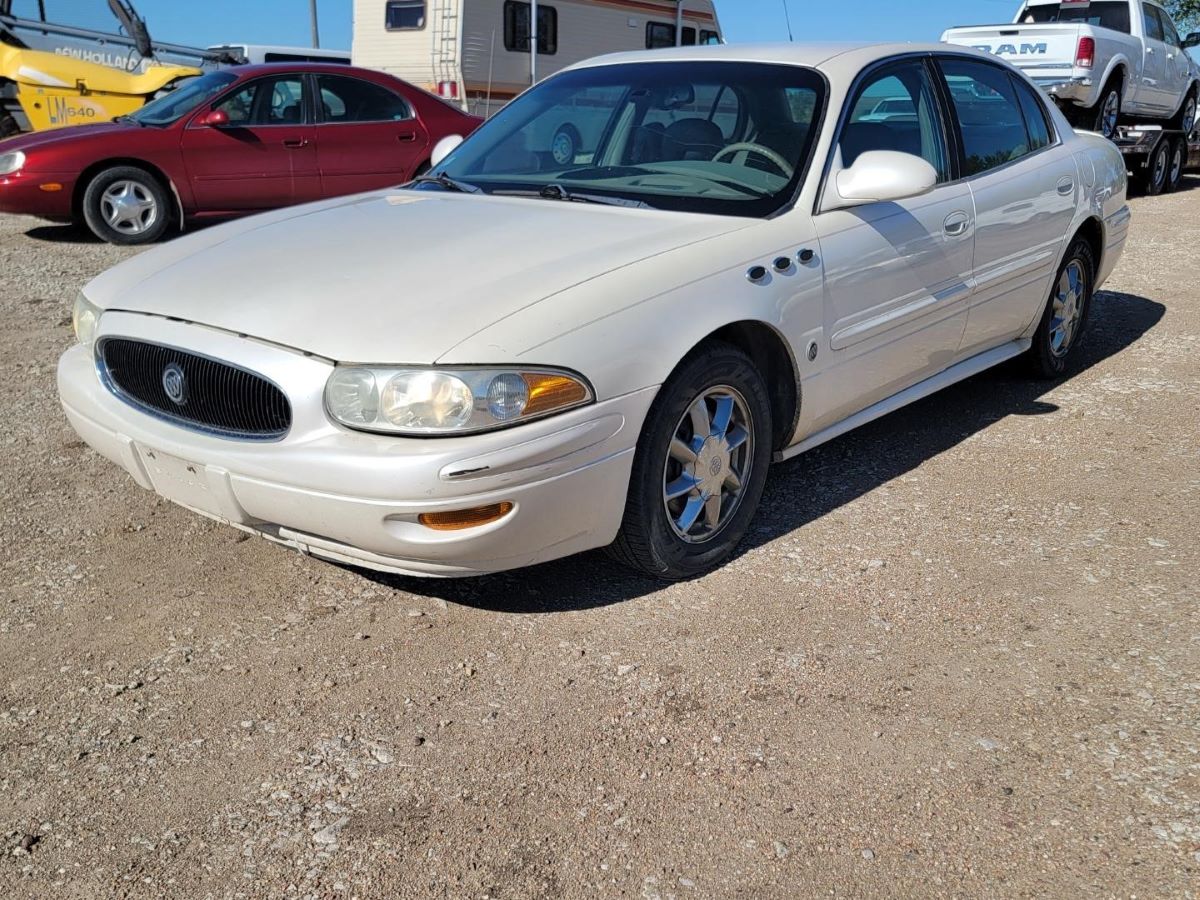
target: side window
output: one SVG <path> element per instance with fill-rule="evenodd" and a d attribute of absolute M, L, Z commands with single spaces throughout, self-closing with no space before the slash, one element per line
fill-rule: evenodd
<path fill-rule="evenodd" d="M 965 163 L 964 176 L 976 175 L 1020 158 L 1031 152 L 1030 139 L 1020 105 L 1008 72 L 993 65 L 966 60 L 944 59 L 940 64 L 948 86 L 961 130 Z"/>
<path fill-rule="evenodd" d="M 676 27 L 673 23 L 653 22 L 648 22 L 646 29 L 646 49 L 658 49 L 676 46 Z M 696 28 L 685 26 L 682 30 L 682 45 L 687 46 L 694 46 L 696 42 Z"/>
<path fill-rule="evenodd" d="M 702 29 L 700 32 L 700 45 L 718 45 L 722 42 L 719 33 L 712 31 Z"/>
<path fill-rule="evenodd" d="M 419 30 L 425 28 L 426 14 L 426 5 L 425 0 L 387 0 L 385 8 L 385 27 L 387 31 L 406 30 Z"/>
<path fill-rule="evenodd" d="M 1029 137 L 1030 151 L 1035 151 L 1047 146 L 1052 142 L 1052 138 L 1044 104 L 1027 84 L 1013 76 L 1012 81 L 1025 121 Z"/>
<path fill-rule="evenodd" d="M 839 140 L 843 166 L 848 167 L 864 152 L 872 150 L 898 151 L 922 157 L 938 172 L 940 182 L 951 178 L 949 158 L 934 88 L 925 65 L 918 59 L 887 67 L 872 75 L 859 90 Z"/>
<path fill-rule="evenodd" d="M 299 76 L 283 76 L 281 77 L 260 79 L 252 82 L 222 101 L 215 108 L 225 111 L 231 125 L 249 127 L 270 125 L 299 124 L 304 121 L 303 82 Z"/>
<path fill-rule="evenodd" d="M 530 30 L 531 20 L 530 3 L 517 0 L 505 0 L 503 9 L 504 23 L 504 42 L 506 51 L 530 53 Z M 538 45 L 537 50 L 538 54 L 553 55 L 557 53 L 557 8 L 538 2 Z"/>
<path fill-rule="evenodd" d="M 1168 44 L 1176 47 L 1182 49 L 1182 42 L 1174 26 L 1168 13 L 1164 10 L 1160 9 L 1156 9 L 1164 36 L 1164 40 Z"/>
<path fill-rule="evenodd" d="M 404 120 L 413 117 L 406 100 L 382 86 L 355 78 L 331 75 L 320 75 L 317 80 L 322 110 L 322 120 L 327 123 L 366 122 L 384 122 Z"/>
<path fill-rule="evenodd" d="M 1153 40 L 1164 41 L 1164 36 L 1160 21 L 1156 13 L 1156 9 L 1148 4 L 1142 4 L 1144 28 L 1146 37 Z"/>

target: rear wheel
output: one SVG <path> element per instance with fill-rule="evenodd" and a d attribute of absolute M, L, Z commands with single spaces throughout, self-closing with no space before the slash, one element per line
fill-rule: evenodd
<path fill-rule="evenodd" d="M 1067 373 L 1077 357 L 1089 317 L 1096 276 L 1095 258 L 1090 244 L 1081 238 L 1075 238 L 1052 285 L 1049 299 L 1027 355 L 1028 362 L 1035 375 L 1042 378 L 1058 378 Z"/>
<path fill-rule="evenodd" d="M 621 531 L 609 551 L 617 561 L 655 577 L 674 581 L 700 574 L 728 560 L 747 531 L 761 497 L 771 456 L 771 407 L 763 378 L 747 356 L 730 345 L 713 342 L 686 360 L 664 385 L 648 415 L 638 443 Z"/>
<path fill-rule="evenodd" d="M 1172 142 L 1164 139 L 1159 141 L 1150 154 L 1141 171 L 1137 173 L 1137 182 L 1146 196 L 1156 196 L 1162 193 L 1166 187 L 1170 169 Z"/>
<path fill-rule="evenodd" d="M 1172 192 L 1178 189 L 1182 181 L 1187 152 L 1186 141 L 1182 139 L 1172 139 L 1170 143 L 1169 158 L 1164 192 Z"/>
<path fill-rule="evenodd" d="M 110 243 L 122 245 L 135 245 L 151 243 L 160 239 L 169 227 L 173 207 L 168 192 L 155 176 L 143 169 L 130 166 L 120 166 L 104 170 L 94 177 L 85 190 L 82 206 L 85 222 L 96 236 Z"/>
<path fill-rule="evenodd" d="M 1075 125 L 1098 133 L 1112 140 L 1116 134 L 1121 112 L 1121 82 L 1119 77 L 1115 77 L 1105 84 L 1098 101 L 1094 106 L 1075 110 L 1070 117 Z"/>

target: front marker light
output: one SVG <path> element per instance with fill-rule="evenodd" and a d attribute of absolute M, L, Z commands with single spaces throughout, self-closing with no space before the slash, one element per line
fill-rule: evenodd
<path fill-rule="evenodd" d="M 26 161 L 26 156 L 24 152 L 20 151 L 11 152 L 0 154 L 0 176 L 4 176 L 13 174 L 21 170 Z"/>
<path fill-rule="evenodd" d="M 594 398 L 590 387 L 580 377 L 559 370 L 478 368 L 449 370 L 338 366 L 327 382 L 325 397 L 327 411 L 334 420 L 358 430 L 421 436 L 476 433 L 547 416 L 589 403 Z"/>
<path fill-rule="evenodd" d="M 94 341 L 101 313 L 101 309 L 89 301 L 81 291 L 76 298 L 72 313 L 72 321 L 75 337 L 80 344 L 90 347 Z"/>

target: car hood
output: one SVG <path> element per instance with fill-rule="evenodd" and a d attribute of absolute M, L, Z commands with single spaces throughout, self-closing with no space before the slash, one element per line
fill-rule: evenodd
<path fill-rule="evenodd" d="M 78 125 L 24 134 L 0 140 L 0 152 L 22 151 L 27 152 L 35 149 L 76 144 L 99 137 L 124 132 L 130 133 L 146 131 L 140 126 L 123 123 L 102 123 Z"/>
<path fill-rule="evenodd" d="M 257 217 L 204 231 L 131 259 L 97 278 L 84 292 L 101 307 L 175 317 L 259 338 L 342 362 L 433 363 L 450 348 L 505 317 L 605 273 L 679 247 L 753 224 L 755 220 L 604 206 L 548 200 L 397 190 L 355 196 Z M 479 362 L 505 362 L 503 348 L 497 348 L 497 358 Z M 568 329 L 572 324 L 547 322 L 547 328 Z M 613 304 L 640 299 L 613 297 Z"/>

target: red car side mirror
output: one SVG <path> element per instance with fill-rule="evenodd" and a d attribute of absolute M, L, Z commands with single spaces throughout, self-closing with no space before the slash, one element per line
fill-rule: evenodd
<path fill-rule="evenodd" d="M 208 111 L 197 119 L 197 125 L 204 127 L 218 127 L 227 126 L 230 120 L 226 111 L 219 109 Z"/>

